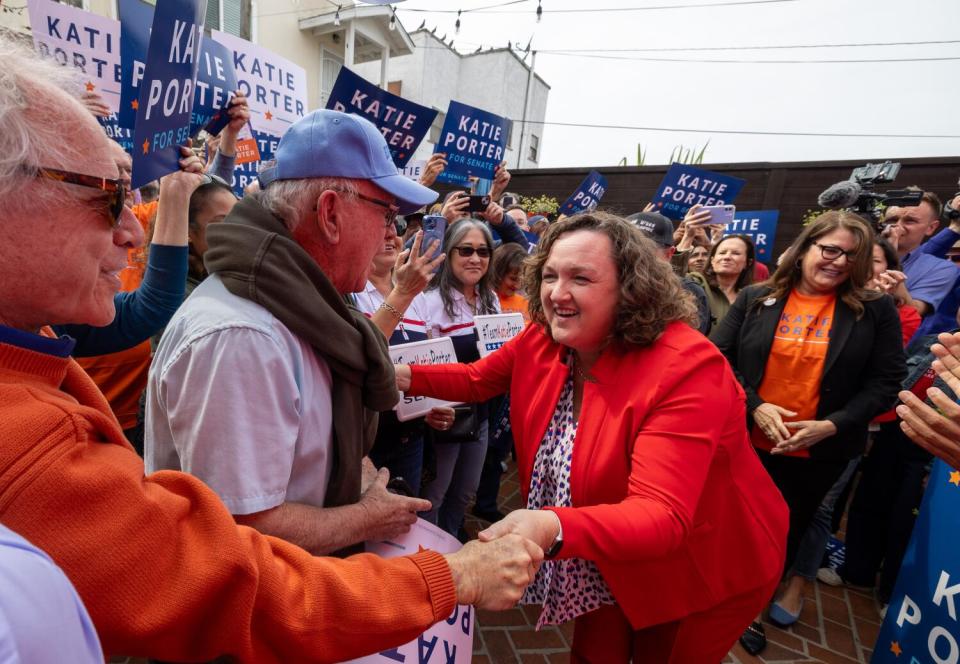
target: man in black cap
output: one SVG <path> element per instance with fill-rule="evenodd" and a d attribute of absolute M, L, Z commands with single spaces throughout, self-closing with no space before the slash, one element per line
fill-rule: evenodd
<path fill-rule="evenodd" d="M 673 237 L 673 223 L 665 216 L 655 212 L 639 212 L 625 218 L 636 226 L 648 237 L 658 245 L 660 258 L 669 263 L 676 250 Z M 697 307 L 699 323 L 698 328 L 701 333 L 706 334 L 710 326 L 710 312 L 706 294 L 698 284 L 688 277 L 684 276 L 681 279 L 683 287 L 694 296 Z"/>

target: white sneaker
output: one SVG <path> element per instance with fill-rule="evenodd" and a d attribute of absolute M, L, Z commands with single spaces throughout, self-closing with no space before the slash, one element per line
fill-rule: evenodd
<path fill-rule="evenodd" d="M 820 568 L 817 573 L 817 579 L 821 582 L 834 587 L 838 587 L 846 584 L 835 568 L 828 567 L 826 568 Z"/>

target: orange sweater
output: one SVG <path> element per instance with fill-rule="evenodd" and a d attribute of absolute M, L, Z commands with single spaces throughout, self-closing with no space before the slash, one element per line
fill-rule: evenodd
<path fill-rule="evenodd" d="M 0 343 L 0 520 L 47 552 L 71 579 L 93 619 L 106 655 L 148 656 L 166 660 L 205 661 L 226 654 L 242 662 L 338 662 L 409 642 L 431 624 L 448 617 L 455 607 L 455 592 L 449 568 L 439 554 L 430 551 L 388 561 L 366 553 L 345 560 L 313 557 L 293 545 L 238 525 L 212 491 L 191 475 L 164 470 L 145 478 L 142 462 L 125 439 L 103 396 L 75 362 Z"/>

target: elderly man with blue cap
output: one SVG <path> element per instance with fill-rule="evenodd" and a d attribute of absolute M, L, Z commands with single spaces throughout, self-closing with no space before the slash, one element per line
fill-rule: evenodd
<path fill-rule="evenodd" d="M 147 395 L 145 460 L 149 470 L 176 469 L 198 476 L 220 496 L 238 522 L 294 543 L 315 554 L 346 552 L 364 540 L 392 538 L 405 532 L 430 502 L 387 492 L 388 471 L 377 472 L 365 457 L 375 439 L 378 411 L 390 410 L 399 399 L 384 336 L 343 297 L 364 287 L 374 255 L 396 236 L 396 218 L 433 202 L 438 194 L 398 174 L 384 139 L 374 125 L 358 116 L 320 109 L 296 122 L 281 139 L 273 163 L 260 168 L 260 192 L 240 201 L 223 223 L 208 228 L 205 262 L 210 278 L 195 290 L 168 325 L 153 361 Z"/>

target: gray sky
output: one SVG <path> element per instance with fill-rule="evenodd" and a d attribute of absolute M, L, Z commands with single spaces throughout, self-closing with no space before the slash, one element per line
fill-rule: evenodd
<path fill-rule="evenodd" d="M 603 53 L 619 60 L 547 53 L 555 49 L 692 48 L 746 46 L 912 42 L 960 39 L 960 0 L 793 0 L 752 5 L 587 13 L 556 13 L 552 9 L 620 8 L 722 3 L 731 0 L 543 0 L 543 20 L 535 23 L 536 0 L 488 10 L 463 13 L 460 34 L 454 35 L 455 13 L 415 13 L 408 8 L 456 10 L 491 6 L 506 0 L 409 0 L 396 6 L 400 20 L 411 32 L 425 19 L 462 52 L 473 52 L 479 45 L 504 47 L 508 40 L 525 45 L 533 34 L 537 73 L 551 85 L 546 122 L 715 130 L 703 133 L 548 126 L 543 130 L 541 166 L 613 166 L 624 156 L 635 165 L 638 142 L 647 150 L 646 164 L 666 164 L 674 145 L 701 146 L 709 139 L 705 162 L 794 161 L 949 156 L 960 155 L 960 43 L 872 47 Z M 957 136 L 953 138 L 893 138 L 721 135 L 716 130 L 932 135 Z M 867 63 L 773 64 L 639 61 L 641 57 L 711 60 L 871 60 Z M 900 62 L 874 62 L 880 59 L 949 57 L 956 60 Z"/>

